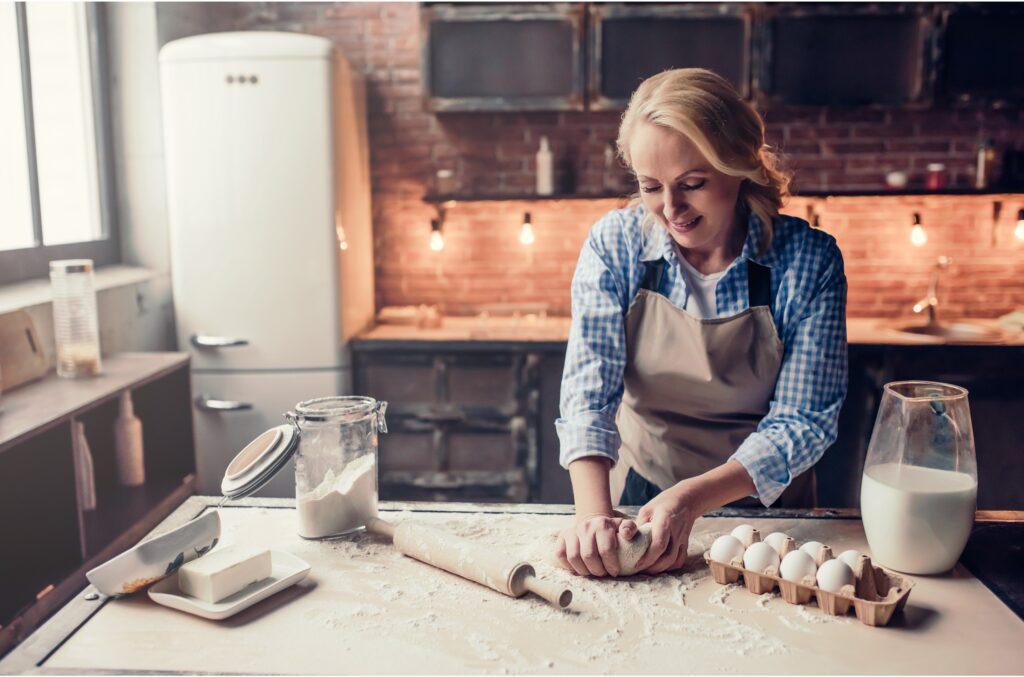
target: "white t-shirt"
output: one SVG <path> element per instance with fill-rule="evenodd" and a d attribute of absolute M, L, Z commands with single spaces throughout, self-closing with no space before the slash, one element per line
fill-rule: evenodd
<path fill-rule="evenodd" d="M 677 249 L 677 258 L 680 263 L 680 269 L 689 292 L 689 296 L 684 310 L 690 314 L 700 319 L 708 319 L 717 317 L 716 294 L 716 286 L 718 282 L 724 275 L 726 271 L 706 275 L 701 273 L 686 260 Z"/>

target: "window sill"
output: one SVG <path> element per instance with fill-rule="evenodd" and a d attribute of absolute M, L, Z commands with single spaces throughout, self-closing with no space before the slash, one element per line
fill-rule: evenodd
<path fill-rule="evenodd" d="M 49 279 L 38 279 L 20 283 L 0 286 L 0 314 L 52 302 L 52 293 Z M 156 271 L 146 268 L 123 265 L 114 265 L 96 269 L 94 273 L 94 285 L 97 292 L 114 288 L 132 285 L 154 279 L 159 275 Z"/>

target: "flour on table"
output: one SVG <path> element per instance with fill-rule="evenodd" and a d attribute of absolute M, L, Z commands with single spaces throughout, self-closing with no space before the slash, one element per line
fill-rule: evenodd
<path fill-rule="evenodd" d="M 791 651 L 785 642 L 745 619 L 765 616 L 726 602 L 732 594 L 750 595 L 738 585 L 720 586 L 713 582 L 700 554 L 715 538 L 703 533 L 691 542 L 687 564 L 682 571 L 653 576 L 641 574 L 626 578 L 579 577 L 553 564 L 556 535 L 572 518 L 527 514 L 511 515 L 422 513 L 387 513 L 388 522 L 412 521 L 449 533 L 534 566 L 539 577 L 571 589 L 575 598 L 569 609 L 559 609 L 532 594 L 516 599 L 400 554 L 385 538 L 361 531 L 343 539 L 315 542 L 295 538 L 286 549 L 314 563 L 310 578 L 330 596 L 332 606 L 318 605 L 307 626 L 339 633 L 358 647 L 361 638 L 392 637 L 416 651 L 429 651 L 441 644 L 470 670 L 483 674 L 522 674 L 553 667 L 565 672 L 618 673 L 634 671 L 652 651 L 672 655 L 699 655 L 711 671 L 722 672 L 736 659 L 785 655 Z M 789 605 L 771 605 L 776 613 Z"/>

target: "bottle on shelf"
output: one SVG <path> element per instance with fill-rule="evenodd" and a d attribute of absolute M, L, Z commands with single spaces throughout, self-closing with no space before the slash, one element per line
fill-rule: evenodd
<path fill-rule="evenodd" d="M 536 156 L 536 191 L 538 195 L 551 195 L 553 192 L 553 159 L 547 137 L 543 135 L 540 138 L 540 146 Z"/>
<path fill-rule="evenodd" d="M 145 474 L 142 423 L 134 414 L 133 405 L 130 392 L 126 391 L 121 394 L 120 401 L 120 413 L 115 422 L 115 443 L 118 480 L 121 485 L 128 486 L 138 486 L 145 483 Z"/>

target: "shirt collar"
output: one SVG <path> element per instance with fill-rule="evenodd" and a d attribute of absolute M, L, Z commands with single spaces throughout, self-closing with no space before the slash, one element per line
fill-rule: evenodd
<path fill-rule="evenodd" d="M 740 256 L 745 259 L 755 262 L 770 268 L 774 266 L 777 261 L 774 247 L 770 245 L 769 250 L 758 256 L 758 250 L 764 238 L 764 230 L 759 218 L 751 212 L 748 218 L 746 238 Z M 671 260 L 670 253 L 673 249 L 671 238 L 664 227 L 653 221 L 643 245 L 640 256 L 640 261 L 647 262 L 662 259 Z"/>

